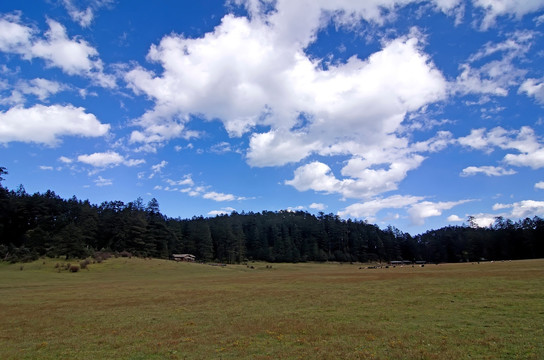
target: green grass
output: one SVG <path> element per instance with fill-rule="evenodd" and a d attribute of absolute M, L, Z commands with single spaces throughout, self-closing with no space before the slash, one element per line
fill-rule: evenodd
<path fill-rule="evenodd" d="M 544 260 L 466 264 L 427 265 L 423 268 L 410 266 L 385 269 L 359 269 L 363 265 L 331 264 L 273 264 L 270 270 L 265 263 L 252 264 L 255 270 L 242 265 L 221 267 L 156 260 L 117 258 L 89 266 L 89 270 L 72 273 L 55 269 L 56 260 L 47 259 L 28 264 L 0 264 L 0 359 L 502 359 L 544 359 Z"/>

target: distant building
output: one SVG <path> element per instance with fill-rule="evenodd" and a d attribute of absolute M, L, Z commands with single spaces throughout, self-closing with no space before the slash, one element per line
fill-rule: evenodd
<path fill-rule="evenodd" d="M 193 262 L 197 259 L 196 258 L 194 255 L 190 254 L 173 254 L 172 256 L 173 260 L 178 261 Z"/>
<path fill-rule="evenodd" d="M 413 263 L 412 261 L 408 260 L 402 260 L 400 261 L 390 261 L 390 265 L 409 265 Z"/>

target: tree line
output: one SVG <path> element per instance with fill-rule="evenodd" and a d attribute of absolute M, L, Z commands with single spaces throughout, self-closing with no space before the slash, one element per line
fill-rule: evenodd
<path fill-rule="evenodd" d="M 385 229 L 363 221 L 344 220 L 333 214 L 320 213 L 316 215 L 301 211 L 272 211 L 232 213 L 208 218 L 196 216 L 190 219 L 170 218 L 161 213 L 156 198 L 145 204 L 141 198 L 126 204 L 120 201 L 110 201 L 97 205 L 75 198 L 63 199 L 50 190 L 43 193 L 28 194 L 22 185 L 15 190 L 9 190 L 0 185 L 0 261 L 29 261 L 44 256 L 54 257 L 85 258 L 97 251 L 123 252 L 142 257 L 168 258 L 177 253 L 193 253 L 199 260 L 229 263 L 238 263 L 250 260 L 277 262 L 331 261 L 354 262 L 406 260 L 410 261 L 447 262 L 539 258 L 544 256 L 544 220 L 538 217 L 528 218 L 515 222 L 499 217 L 493 226 L 482 228 L 468 225 L 450 226 L 413 236 L 390 226 Z M 0 181 L 7 172 L 0 166 Z"/>

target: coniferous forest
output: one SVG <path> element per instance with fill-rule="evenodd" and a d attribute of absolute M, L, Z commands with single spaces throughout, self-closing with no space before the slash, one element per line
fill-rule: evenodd
<path fill-rule="evenodd" d="M 43 193 L 28 194 L 21 185 L 16 191 L 5 188 L 0 184 L 0 260 L 16 262 L 33 260 L 43 256 L 55 257 L 84 258 L 98 251 L 116 252 L 145 257 L 168 258 L 177 253 L 192 253 L 201 261 L 236 263 L 252 260 L 275 262 L 331 261 L 354 262 L 406 260 L 410 261 L 449 262 L 540 258 L 544 257 L 544 219 L 538 217 L 528 218 L 515 222 L 499 217 L 490 228 L 481 228 L 470 226 L 450 226 L 413 236 L 392 227 L 381 229 L 377 226 L 361 221 L 344 220 L 335 215 L 320 213 L 316 215 L 300 211 L 263 211 L 259 213 L 232 213 L 211 218 L 195 217 L 189 219 L 171 218 L 161 214 L 157 200 L 153 199 L 145 205 L 140 197 L 132 202 L 110 201 L 97 205 L 75 198 L 63 199 L 50 190 Z M 6 168 L 0 167 L 0 182 L 7 173 Z"/>

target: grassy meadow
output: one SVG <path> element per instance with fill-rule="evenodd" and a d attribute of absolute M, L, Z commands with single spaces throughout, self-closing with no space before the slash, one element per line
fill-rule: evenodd
<path fill-rule="evenodd" d="M 75 273 L 60 271 L 55 266 L 61 260 L 47 259 L 25 264 L 0 264 L 0 359 L 503 359 L 544 359 L 544 260 L 517 261 L 474 264 L 449 264 L 372 269 L 360 264 L 272 264 L 254 263 L 221 267 L 159 260 L 113 258 Z"/>

